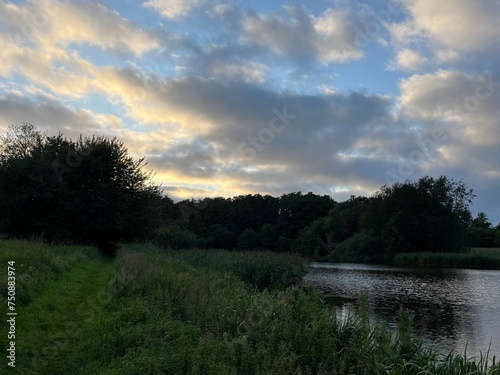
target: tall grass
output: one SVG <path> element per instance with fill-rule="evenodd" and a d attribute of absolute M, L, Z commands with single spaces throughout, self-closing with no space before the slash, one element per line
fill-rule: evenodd
<path fill-rule="evenodd" d="M 476 269 L 500 269 L 500 251 L 493 249 L 480 249 L 476 248 L 466 253 L 429 253 L 425 252 L 417 253 L 404 253 L 398 254 L 394 257 L 393 262 L 394 264 L 404 266 L 429 267 L 465 268 Z"/>
<path fill-rule="evenodd" d="M 113 296 L 108 306 L 83 333 L 78 343 L 65 353 L 67 359 L 51 368 L 52 374 L 146 374 L 402 374 L 459 374 L 500 374 L 500 368 L 468 360 L 460 356 L 439 357 L 435 351 L 422 348 L 421 342 L 412 336 L 411 317 L 406 311 L 401 313 L 398 330 L 394 333 L 385 325 L 370 325 L 366 301 L 361 299 L 361 313 L 339 322 L 334 311 L 324 305 L 322 292 L 310 287 L 302 288 L 295 287 L 259 292 L 255 287 L 244 282 L 232 272 L 220 272 L 222 266 L 215 260 L 207 261 L 197 269 L 185 261 L 155 252 L 123 252 L 124 261 L 122 271 L 128 281 L 116 283 L 113 288 Z M 228 265 L 231 261 L 222 258 L 231 254 L 221 252 L 221 264 Z M 201 261 L 190 258 L 194 264 Z"/>
<path fill-rule="evenodd" d="M 180 249 L 182 250 L 160 248 L 150 244 L 136 244 L 127 246 L 128 250 L 143 251 L 147 250 L 160 254 L 165 257 L 172 259 L 178 259 L 197 268 L 202 268 L 231 273 L 243 281 L 258 288 L 259 290 L 280 288 L 300 284 L 307 271 L 307 265 L 306 260 L 297 254 L 281 253 L 276 253 L 268 251 L 251 251 L 246 252 L 221 250 L 212 249 L 208 250 L 196 249 Z"/>
<path fill-rule="evenodd" d="M 58 279 L 61 275 L 76 265 L 87 260 L 99 257 L 97 249 L 92 247 L 80 246 L 51 246 L 39 241 L 15 240 L 0 240 L 0 265 L 1 269 L 6 269 L 8 261 L 15 261 L 16 279 L 16 305 L 26 306 L 43 290 L 44 286 L 53 281 Z M 6 304 L 5 300 L 7 293 L 7 272 L 1 272 L 0 287 L 0 302 L 4 307 Z"/>
<path fill-rule="evenodd" d="M 443 358 L 431 349 L 424 349 L 419 340 L 412 336 L 411 317 L 405 310 L 400 313 L 398 329 L 394 333 L 386 324 L 370 325 L 367 301 L 361 297 L 359 313 L 341 321 L 337 320 L 335 311 L 325 305 L 323 293 L 313 287 L 285 287 L 281 282 L 264 283 L 263 291 L 259 291 L 260 280 L 268 277 L 250 278 L 248 269 L 269 269 L 275 271 L 261 271 L 266 275 L 274 275 L 270 280 L 281 280 L 287 264 L 298 267 L 300 262 L 288 257 L 281 269 L 276 263 L 280 258 L 268 253 L 251 253 L 213 252 L 203 257 L 199 251 L 176 253 L 135 245 L 123 248 L 119 255 L 120 267 L 119 275 L 106 289 L 106 297 L 93 312 L 91 320 L 83 322 L 78 336 L 70 339 L 67 345 L 61 346 L 43 369 L 25 368 L 26 373 L 56 374 L 142 374 L 358 374 L 468 374 L 487 375 L 500 374 L 499 365 L 488 365 L 487 354 L 477 361 L 453 353 Z M 55 255 L 47 254 L 51 249 L 25 243 L 19 257 L 13 253 L 9 254 L 24 262 L 46 259 L 46 273 L 55 274 L 72 268 L 51 268 L 59 257 L 91 263 L 92 250 L 55 250 Z M 247 269 L 237 257 L 254 264 Z"/>

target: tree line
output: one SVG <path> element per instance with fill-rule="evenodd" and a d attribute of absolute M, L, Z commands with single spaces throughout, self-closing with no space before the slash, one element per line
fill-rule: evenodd
<path fill-rule="evenodd" d="M 294 192 L 275 197 L 269 195 L 251 194 L 227 198 L 220 197 L 176 202 L 161 193 L 161 188 L 151 183 L 152 171 L 146 171 L 146 160 L 130 157 L 124 144 L 115 138 L 97 137 L 81 137 L 73 141 L 60 135 L 48 136 L 31 124 L 10 125 L 7 135 L 0 137 L 0 232 L 12 237 L 41 237 L 49 241 L 91 244 L 98 246 L 104 253 L 113 254 L 119 242 L 151 240 L 165 247 L 186 248 L 190 247 L 297 252 L 309 257 L 374 261 L 389 261 L 396 253 L 419 251 L 457 252 L 468 246 L 500 246 L 500 225 L 494 228 L 483 212 L 473 219 L 469 207 L 474 197 L 473 190 L 462 181 L 455 181 L 444 176 L 436 178 L 426 176 L 415 182 L 410 181 L 382 187 L 371 197 L 354 197 L 339 203 L 328 195 Z"/>

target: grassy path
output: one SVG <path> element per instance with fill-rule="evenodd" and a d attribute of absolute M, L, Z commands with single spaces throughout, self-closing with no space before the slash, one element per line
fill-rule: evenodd
<path fill-rule="evenodd" d="M 49 285 L 40 296 L 33 301 L 25 308 L 19 311 L 18 320 L 18 367 L 19 373 L 34 374 L 52 374 L 57 372 L 58 363 L 69 360 L 72 344 L 78 339 L 78 335 L 85 326 L 91 325 L 95 316 L 110 299 L 107 290 L 108 285 L 117 272 L 118 260 L 100 258 L 86 261 L 73 268 L 62 276 L 58 281 Z"/>

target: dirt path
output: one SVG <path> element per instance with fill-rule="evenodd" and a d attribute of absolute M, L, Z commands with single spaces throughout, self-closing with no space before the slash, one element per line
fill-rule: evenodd
<path fill-rule="evenodd" d="M 119 261 L 102 258 L 97 260 L 91 260 L 75 267 L 46 289 L 44 293 L 23 310 L 19 312 L 18 319 L 19 344 L 17 373 L 26 374 L 51 374 L 58 368 L 57 363 L 68 360 L 67 356 L 70 352 L 71 343 L 78 339 L 78 335 L 85 326 L 92 324 L 95 316 L 110 299 L 109 286 L 117 272 Z"/>

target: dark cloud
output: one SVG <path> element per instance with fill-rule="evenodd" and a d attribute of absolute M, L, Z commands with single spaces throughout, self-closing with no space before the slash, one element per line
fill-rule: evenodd
<path fill-rule="evenodd" d="M 91 133 L 94 129 L 98 131 L 101 127 L 95 120 L 91 113 L 86 111 L 70 109 L 62 103 L 48 97 L 44 97 L 40 95 L 33 99 L 17 94 L 0 94 L 0 124 L 4 127 L 10 124 L 14 124 L 31 123 L 52 134 L 56 134 L 61 131 L 66 135 L 72 137 L 78 136 L 81 133 Z"/>

